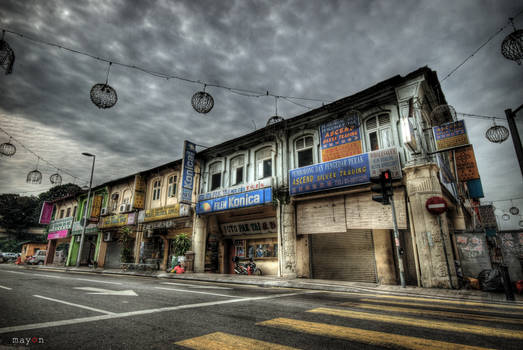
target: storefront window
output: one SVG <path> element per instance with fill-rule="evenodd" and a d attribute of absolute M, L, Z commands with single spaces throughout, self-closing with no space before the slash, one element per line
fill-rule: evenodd
<path fill-rule="evenodd" d="M 268 258 L 273 258 L 277 257 L 278 248 L 277 243 L 277 238 L 267 238 L 263 239 L 254 239 L 246 240 L 247 250 L 247 258 L 259 259 Z"/>

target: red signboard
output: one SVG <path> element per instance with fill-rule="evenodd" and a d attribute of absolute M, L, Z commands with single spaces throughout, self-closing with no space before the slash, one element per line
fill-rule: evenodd
<path fill-rule="evenodd" d="M 448 208 L 446 202 L 444 198 L 435 196 L 436 197 L 430 197 L 426 202 L 426 209 L 432 214 L 438 215 L 444 213 Z"/>

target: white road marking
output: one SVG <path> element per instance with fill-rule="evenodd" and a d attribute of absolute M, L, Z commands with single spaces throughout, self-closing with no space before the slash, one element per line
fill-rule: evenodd
<path fill-rule="evenodd" d="M 65 279 L 76 280 L 100 283 L 111 284 L 120 285 L 123 284 L 119 282 L 105 281 L 90 279 L 73 277 L 61 276 L 45 274 L 36 273 L 32 273 L 20 272 L 15 271 L 3 270 L 6 272 L 18 274 L 29 275 L 39 277 L 39 276 L 52 278 L 61 279 Z"/>
<path fill-rule="evenodd" d="M 86 294 L 101 295 L 108 295 L 129 296 L 137 296 L 137 294 L 132 290 L 111 290 L 98 288 L 90 287 L 74 287 L 74 289 L 82 290 L 86 291 L 90 291 L 92 293 L 88 293 Z"/>
<path fill-rule="evenodd" d="M 98 283 L 113 284 L 117 285 L 121 285 L 123 283 L 118 282 L 104 281 L 95 280 L 82 278 L 74 278 L 77 280 L 92 282 Z"/>
<path fill-rule="evenodd" d="M 227 297 L 232 298 L 236 298 L 239 296 L 234 296 L 222 294 L 212 293 L 199 291 L 189 290 L 179 289 L 171 288 L 159 287 L 155 287 L 155 289 L 159 289 L 173 291 L 182 292 L 193 293 L 204 294 L 209 295 Z"/>
<path fill-rule="evenodd" d="M 60 303 L 67 305 L 76 307 L 88 310 L 106 314 L 109 315 L 116 315 L 116 313 L 111 312 L 86 306 L 78 304 L 72 303 L 57 299 L 42 296 L 38 295 L 32 295 L 35 297 L 43 299 Z"/>
<path fill-rule="evenodd" d="M 77 324 L 112 319 L 157 313 L 171 311 L 188 309 L 225 304 L 248 301 L 262 300 L 313 293 L 317 293 L 320 291 L 307 291 L 294 293 L 273 295 L 260 297 L 242 298 L 231 300 L 216 301 L 185 305 L 176 306 L 145 310 L 134 311 L 121 313 L 71 319 L 58 321 L 46 322 L 24 325 L 0 328 L 0 334 L 29 330 Z"/>
<path fill-rule="evenodd" d="M 14 271 L 4 270 L 3 272 L 13 273 L 18 274 L 26 274 L 26 273 Z"/>
<path fill-rule="evenodd" d="M 65 277 L 53 275 L 40 274 L 36 275 L 39 276 L 53 278 L 61 279 Z"/>
<path fill-rule="evenodd" d="M 0 288 L 2 288 L 7 290 L 11 290 L 13 289 L 8 287 L 2 286 L 0 284 Z"/>
<path fill-rule="evenodd" d="M 205 289 L 223 289 L 230 290 L 234 288 L 229 287 L 214 286 L 200 285 L 191 284 L 181 283 L 167 282 L 163 282 L 160 284 L 169 285 L 175 285 L 184 286 L 192 288 Z"/>

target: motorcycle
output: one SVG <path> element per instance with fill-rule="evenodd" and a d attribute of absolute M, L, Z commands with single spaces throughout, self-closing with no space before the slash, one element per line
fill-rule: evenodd
<path fill-rule="evenodd" d="M 252 258 L 249 259 L 249 262 L 245 263 L 241 263 L 239 262 L 239 258 L 240 257 L 236 256 L 231 260 L 235 263 L 234 270 L 236 274 L 249 275 L 262 275 L 262 270 L 257 267 Z"/>

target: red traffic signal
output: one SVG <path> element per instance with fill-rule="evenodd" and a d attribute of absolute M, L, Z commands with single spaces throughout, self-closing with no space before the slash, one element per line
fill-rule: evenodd
<path fill-rule="evenodd" d="M 371 191 L 378 194 L 372 196 L 372 200 L 386 205 L 390 204 L 390 198 L 393 194 L 392 189 L 392 178 L 390 170 L 386 170 L 381 173 L 379 177 L 371 178 L 371 182 L 375 184 L 371 186 Z"/>

